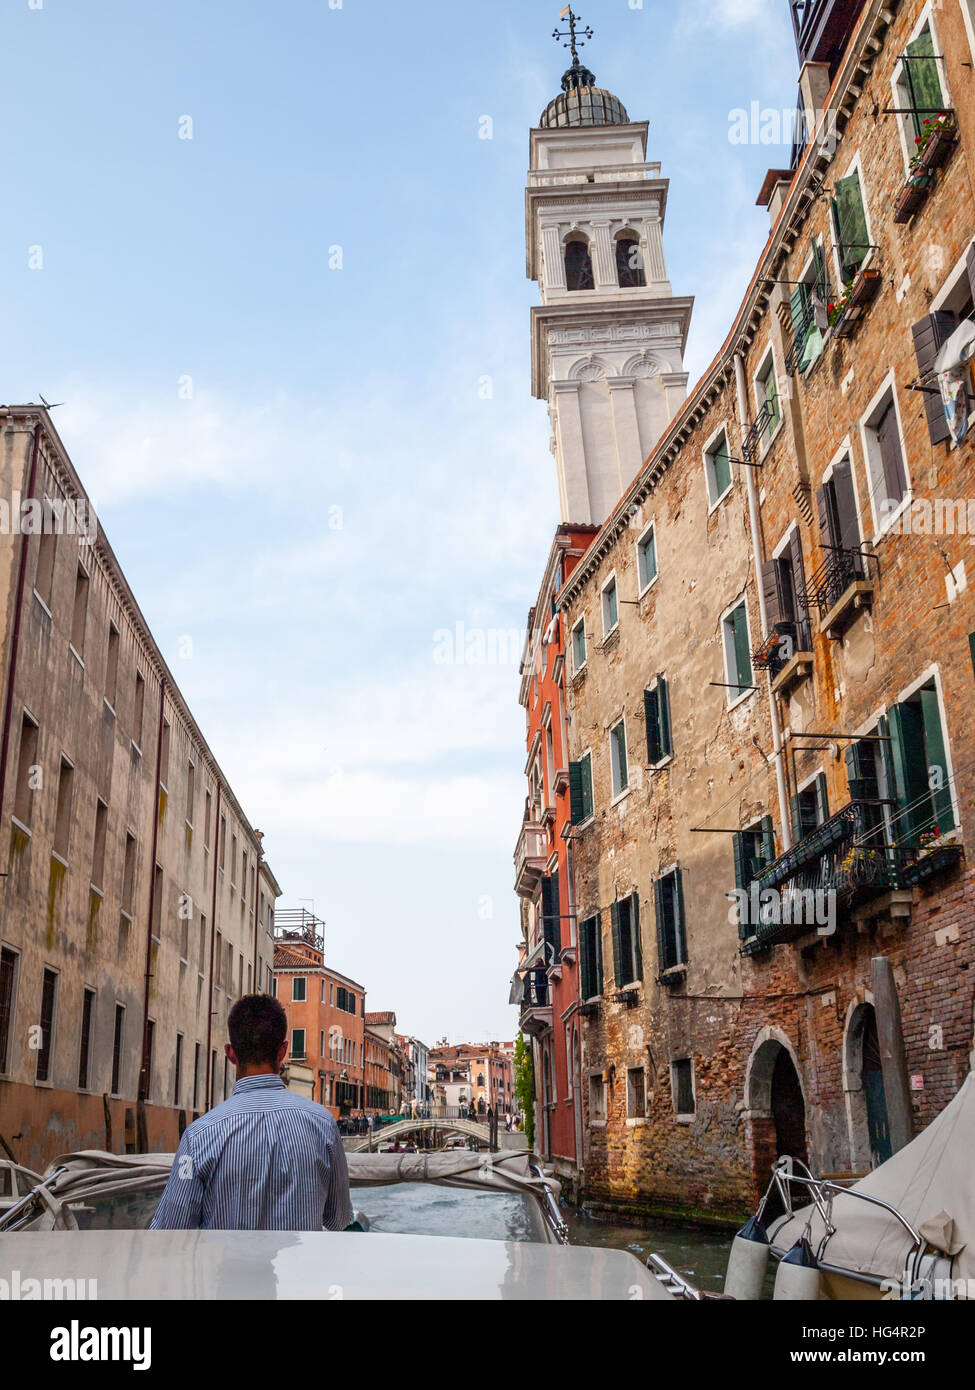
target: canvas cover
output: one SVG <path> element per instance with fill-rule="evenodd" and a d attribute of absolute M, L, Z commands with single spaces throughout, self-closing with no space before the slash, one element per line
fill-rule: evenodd
<path fill-rule="evenodd" d="M 954 1099 L 916 1139 L 850 1188 L 892 1205 L 936 1250 L 954 1258 L 950 1277 L 975 1280 L 975 1075 L 970 1074 Z M 844 1193 L 834 1197 L 832 1223 L 837 1228 L 820 1257 L 824 1263 L 882 1279 L 900 1277 L 913 1244 L 911 1235 L 889 1212 Z M 816 1253 L 825 1232 L 824 1222 L 814 1206 L 807 1206 L 771 1225 L 768 1236 L 778 1252 L 787 1251 L 810 1225 L 809 1241 Z"/>

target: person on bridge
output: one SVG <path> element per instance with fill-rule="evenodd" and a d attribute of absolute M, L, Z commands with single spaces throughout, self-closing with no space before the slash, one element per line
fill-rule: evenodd
<path fill-rule="evenodd" d="M 229 1013 L 226 1055 L 238 1070 L 232 1096 L 186 1128 L 174 1159 L 170 1176 L 149 1229 L 272 1230 L 344 1230 L 353 1221 L 347 1161 L 334 1118 L 325 1107 L 287 1089 L 279 1073 L 287 1052 L 287 1017 L 281 1004 L 271 996 L 253 994 L 240 997 Z"/>

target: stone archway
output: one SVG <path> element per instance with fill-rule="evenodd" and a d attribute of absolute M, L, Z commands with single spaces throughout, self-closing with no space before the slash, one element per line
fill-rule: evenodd
<path fill-rule="evenodd" d="M 770 1179 L 772 1166 L 777 1158 L 785 1154 L 808 1165 L 808 1144 L 806 1130 L 806 1106 L 798 1064 L 792 1047 L 786 1036 L 779 1029 L 765 1028 L 757 1037 L 746 1069 L 745 1090 L 746 1109 L 751 1122 L 751 1145 L 754 1176 L 758 1190 L 764 1191 Z"/>
<path fill-rule="evenodd" d="M 868 998 L 851 1005 L 847 1018 L 844 1040 L 844 1085 L 850 1140 L 851 1164 L 855 1171 L 868 1171 L 891 1156 L 889 1127 L 874 1006 Z"/>

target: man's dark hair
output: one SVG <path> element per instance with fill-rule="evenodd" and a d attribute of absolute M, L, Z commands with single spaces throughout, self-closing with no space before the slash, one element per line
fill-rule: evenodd
<path fill-rule="evenodd" d="M 245 1065 L 266 1064 L 277 1066 L 278 1053 L 287 1036 L 287 1016 L 280 1002 L 272 996 L 261 994 L 250 994 L 241 997 L 232 1007 L 228 1019 L 229 1040 L 239 1064 Z"/>

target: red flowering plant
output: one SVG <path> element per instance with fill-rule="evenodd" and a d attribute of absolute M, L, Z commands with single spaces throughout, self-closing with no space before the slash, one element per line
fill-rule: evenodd
<path fill-rule="evenodd" d="M 915 138 L 916 151 L 910 163 L 910 171 L 919 172 L 923 170 L 923 156 L 925 151 L 935 137 L 953 131 L 954 127 L 954 115 L 949 112 L 941 112 L 935 118 L 925 117 L 922 123 L 921 131 Z"/>

